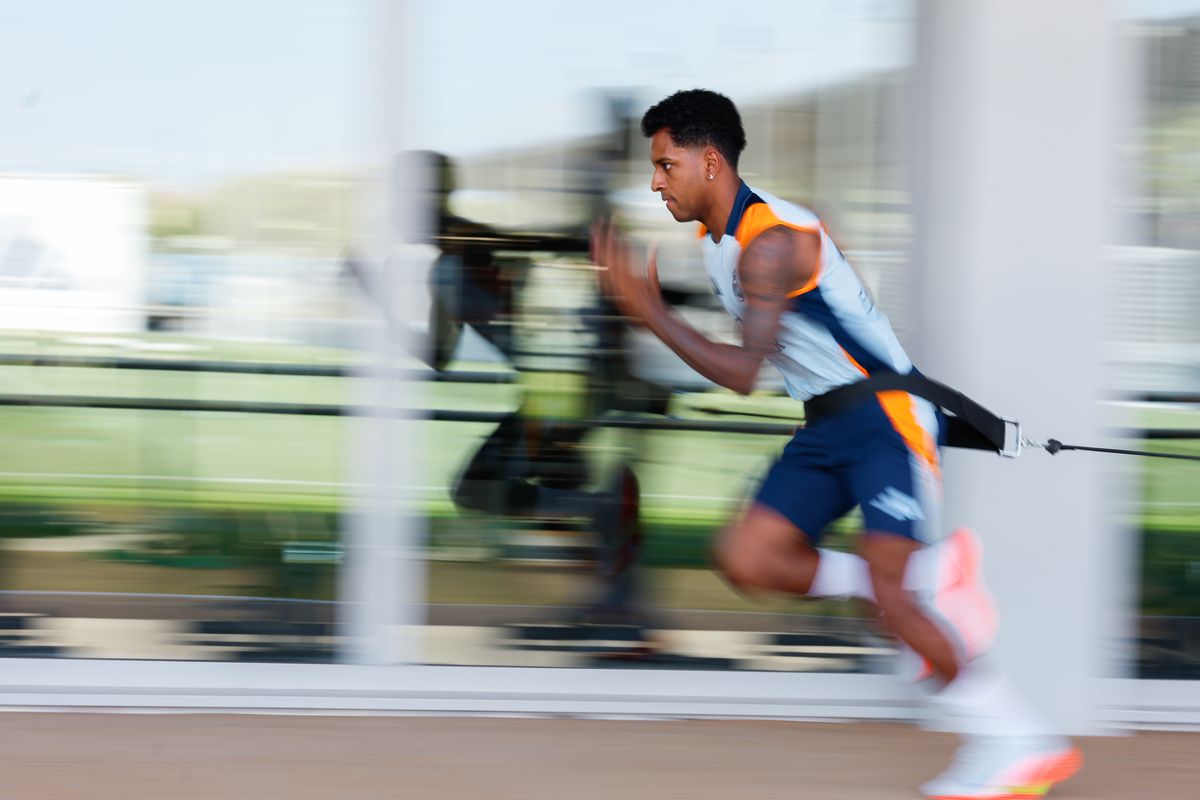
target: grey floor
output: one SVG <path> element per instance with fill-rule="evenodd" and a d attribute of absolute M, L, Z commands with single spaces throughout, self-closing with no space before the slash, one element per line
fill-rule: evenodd
<path fill-rule="evenodd" d="M 950 737 L 891 724 L 617 720 L 443 717 L 14 712 L 0 713 L 0 797 L 27 800 L 204 800 L 231 798 L 275 800 L 410 798 L 433 800 L 464 798 L 618 800 L 685 798 L 689 800 L 771 799 L 876 800 L 917 797 L 914 787 L 943 767 L 955 744 Z M 1057 798 L 1182 800 L 1200 796 L 1200 734 L 1147 732 L 1130 736 L 1084 740 L 1085 770 L 1050 794 Z"/>

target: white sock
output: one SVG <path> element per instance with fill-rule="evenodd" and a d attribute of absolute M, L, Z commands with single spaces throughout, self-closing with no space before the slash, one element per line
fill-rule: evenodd
<path fill-rule="evenodd" d="M 873 602 L 875 598 L 866 561 L 854 554 L 818 548 L 819 561 L 808 595 L 814 597 L 859 597 Z M 911 555 L 905 573 L 904 583 L 907 590 L 916 591 L 931 586 L 933 581 L 932 573 L 936 566 L 941 544 L 921 548 Z"/>
<path fill-rule="evenodd" d="M 962 666 L 957 678 L 930 698 L 930 705 L 940 712 L 949 730 L 964 736 L 1046 736 L 1054 734 L 1048 723 L 1033 711 L 1001 671 L 982 662 L 977 661 Z"/>
<path fill-rule="evenodd" d="M 875 601 L 867 564 L 862 558 L 854 554 L 818 548 L 819 559 L 816 572 L 807 595 L 814 597 L 859 597 Z"/>

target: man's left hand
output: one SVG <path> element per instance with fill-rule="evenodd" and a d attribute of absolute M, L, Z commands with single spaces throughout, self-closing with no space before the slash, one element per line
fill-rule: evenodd
<path fill-rule="evenodd" d="M 614 301 L 620 311 L 634 322 L 644 325 L 652 318 L 665 312 L 657 271 L 656 257 L 652 250 L 645 266 L 635 255 L 631 247 L 621 238 L 613 220 L 597 220 L 591 229 L 591 259 L 598 268 L 598 277 L 601 290 Z"/>

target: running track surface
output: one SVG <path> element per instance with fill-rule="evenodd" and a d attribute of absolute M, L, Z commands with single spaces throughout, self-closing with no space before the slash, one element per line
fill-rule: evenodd
<path fill-rule="evenodd" d="M 918 797 L 914 787 L 941 769 L 955 747 L 951 737 L 896 724 L 717 721 L 367 716 L 302 716 L 237 714 L 160 714 L 0 712 L 0 797 L 27 800 L 207 800 L 230 798 L 261 800 L 492 799 L 501 800 L 629 800 L 675 798 L 691 800 L 876 800 Z M 1083 739 L 1086 762 L 1083 772 L 1051 793 L 1052 798 L 1191 800 L 1200 785 L 1200 734 L 1145 732 L 1126 737 Z"/>

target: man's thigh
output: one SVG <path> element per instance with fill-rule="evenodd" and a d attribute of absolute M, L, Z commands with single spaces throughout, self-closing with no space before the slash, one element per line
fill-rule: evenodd
<path fill-rule="evenodd" d="M 848 477 L 844 472 L 829 467 L 803 453 L 789 452 L 790 448 L 772 466 L 759 488 L 755 498 L 755 505 L 765 507 L 789 522 L 813 547 L 818 544 L 826 527 L 852 509 L 855 503 Z"/>
<path fill-rule="evenodd" d="M 941 539 L 942 493 L 940 472 L 937 465 L 928 463 L 921 455 L 913 451 L 897 436 L 893 441 L 884 438 L 850 468 L 850 483 L 854 501 L 862 507 L 865 532 L 891 534 L 922 544 L 931 544 Z"/>

